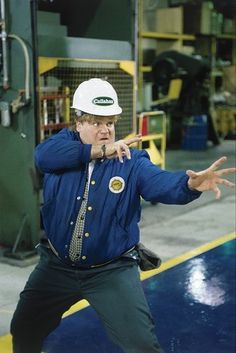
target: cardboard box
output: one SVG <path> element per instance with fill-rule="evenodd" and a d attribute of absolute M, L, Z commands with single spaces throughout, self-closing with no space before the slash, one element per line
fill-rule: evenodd
<path fill-rule="evenodd" d="M 182 34 L 183 32 L 183 8 L 181 7 L 174 7 L 172 8 L 163 8 L 157 9 L 156 14 L 156 32 L 165 33 L 169 33 Z"/>
<path fill-rule="evenodd" d="M 170 50 L 176 50 L 180 52 L 182 51 L 183 46 L 181 42 L 176 40 L 177 41 L 169 40 L 159 40 L 158 42 L 157 40 L 157 45 L 156 54 L 158 55 L 165 51 Z"/>
<path fill-rule="evenodd" d="M 211 34 L 212 20 L 212 15 L 213 9 L 214 7 L 212 1 L 207 1 L 209 2 L 204 2 L 201 4 L 186 4 L 183 9 L 184 23 L 183 29 L 185 34 L 199 34 L 197 33 L 206 34 Z"/>
<path fill-rule="evenodd" d="M 220 34 L 222 33 L 223 25 L 223 16 L 222 14 L 215 11 L 212 11 L 211 18 L 211 34 Z"/>
<path fill-rule="evenodd" d="M 225 18 L 223 20 L 223 33 L 228 34 L 235 34 L 236 32 L 236 18 L 233 19 Z"/>
<path fill-rule="evenodd" d="M 195 50 L 195 54 L 200 55 L 204 57 L 210 57 L 212 53 L 211 40 L 209 40 L 209 37 L 199 36 L 201 37 L 197 37 L 195 42 L 194 43 Z"/>
<path fill-rule="evenodd" d="M 236 130 L 236 108 L 232 107 L 222 106 L 216 108 L 216 128 L 220 135 L 225 136 L 230 133 L 231 133 L 235 134 Z"/>
<path fill-rule="evenodd" d="M 228 92 L 234 95 L 235 95 L 236 91 L 236 65 L 231 65 L 233 66 L 230 66 L 223 68 L 223 89 Z"/>
<path fill-rule="evenodd" d="M 183 46 L 181 50 L 181 53 L 187 55 L 191 55 L 189 56 L 193 55 L 194 51 L 195 53 L 195 49 L 194 46 L 190 46 L 184 45 Z"/>

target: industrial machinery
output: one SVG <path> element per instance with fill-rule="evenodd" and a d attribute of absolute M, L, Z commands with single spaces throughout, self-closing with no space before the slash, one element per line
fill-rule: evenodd
<path fill-rule="evenodd" d="M 0 41 L 0 66 L 2 77 L 0 84 L 0 135 L 1 153 L 0 162 L 1 166 L 0 175 L 0 261 L 12 262 L 21 266 L 28 264 L 35 256 L 35 246 L 38 242 L 42 231 L 40 220 L 40 209 L 42 202 L 41 191 L 42 177 L 34 166 L 34 146 L 62 128 L 73 126 L 73 111 L 70 109 L 73 91 L 80 82 L 94 76 L 109 80 L 117 90 L 124 113 L 117 129 L 117 138 L 124 136 L 136 129 L 135 89 L 136 85 L 135 50 L 135 0 L 123 0 L 119 2 L 112 2 L 105 0 L 70 0 L 70 6 L 63 0 L 47 1 L 43 0 L 19 1 L 15 0 L 1 0 Z M 107 10 L 113 19 L 111 23 L 105 20 Z M 120 26 L 122 21 L 122 31 Z"/>
<path fill-rule="evenodd" d="M 182 137 L 183 122 L 194 115 L 203 115 L 207 116 L 208 128 L 208 137 L 214 144 L 218 144 L 219 141 L 210 112 L 210 77 L 211 67 L 209 62 L 205 59 L 198 56 L 196 57 L 184 54 L 174 50 L 168 50 L 157 56 L 152 66 L 153 88 L 153 108 L 163 108 L 163 103 L 165 110 L 171 111 L 171 117 L 170 140 L 172 144 L 180 145 Z"/>
<path fill-rule="evenodd" d="M 0 160 L 1 164 L 0 179 L 0 236 L 1 252 L 12 258 L 16 257 L 20 259 L 23 253 L 18 253 L 18 249 L 24 249 L 24 257 L 27 258 L 34 254 L 34 246 L 37 242 L 39 226 L 38 203 L 39 198 L 37 178 L 34 166 L 33 154 L 36 138 L 36 102 L 33 88 L 36 84 L 34 79 L 33 72 L 32 33 L 30 20 L 25 20 L 31 18 L 30 5 L 22 2 L 0 0 L 1 10 L 0 34 L 1 40 L 1 60 L 2 80 L 0 90 L 0 133 L 1 155 Z M 19 14 L 20 10 L 25 13 L 24 22 Z M 9 13 L 14 20 L 10 20 Z"/>

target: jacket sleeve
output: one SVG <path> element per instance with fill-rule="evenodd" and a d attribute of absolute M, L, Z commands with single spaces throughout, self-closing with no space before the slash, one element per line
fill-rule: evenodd
<path fill-rule="evenodd" d="M 80 141 L 73 139 L 73 133 L 66 129 L 62 129 L 59 133 L 54 135 L 46 140 L 37 146 L 35 150 L 35 162 L 40 171 L 44 173 L 53 173 L 57 171 L 68 169 L 73 169 L 79 167 L 81 163 L 87 163 L 90 159 L 91 145 L 87 144 L 82 144 Z"/>
<path fill-rule="evenodd" d="M 192 201 L 200 196 L 201 192 L 197 191 L 193 191 L 188 188 L 187 182 L 189 178 L 184 171 L 178 172 L 171 172 L 161 169 L 155 165 L 149 160 L 148 155 L 143 154 L 141 158 L 138 159 L 137 178 L 137 183 L 139 192 L 142 197 L 147 201 L 164 203 L 165 204 L 186 204 Z"/>

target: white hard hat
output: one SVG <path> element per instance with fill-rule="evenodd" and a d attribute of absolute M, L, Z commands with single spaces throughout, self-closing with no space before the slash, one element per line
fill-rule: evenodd
<path fill-rule="evenodd" d="M 110 116 L 117 115 L 121 114 L 122 110 L 118 103 L 118 99 L 117 94 L 115 90 L 112 85 L 108 82 L 99 78 L 93 78 L 88 80 L 81 83 L 76 90 L 73 97 L 73 102 L 72 107 L 83 112 L 95 115 L 102 116 Z"/>

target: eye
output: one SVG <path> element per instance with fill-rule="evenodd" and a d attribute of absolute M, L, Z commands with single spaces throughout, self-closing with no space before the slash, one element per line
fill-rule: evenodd
<path fill-rule="evenodd" d="M 99 122 L 94 122 L 92 125 L 95 127 L 99 127 L 100 123 L 99 125 Z"/>
<path fill-rule="evenodd" d="M 106 124 L 108 128 L 110 128 L 115 124 L 113 122 L 109 122 Z"/>

